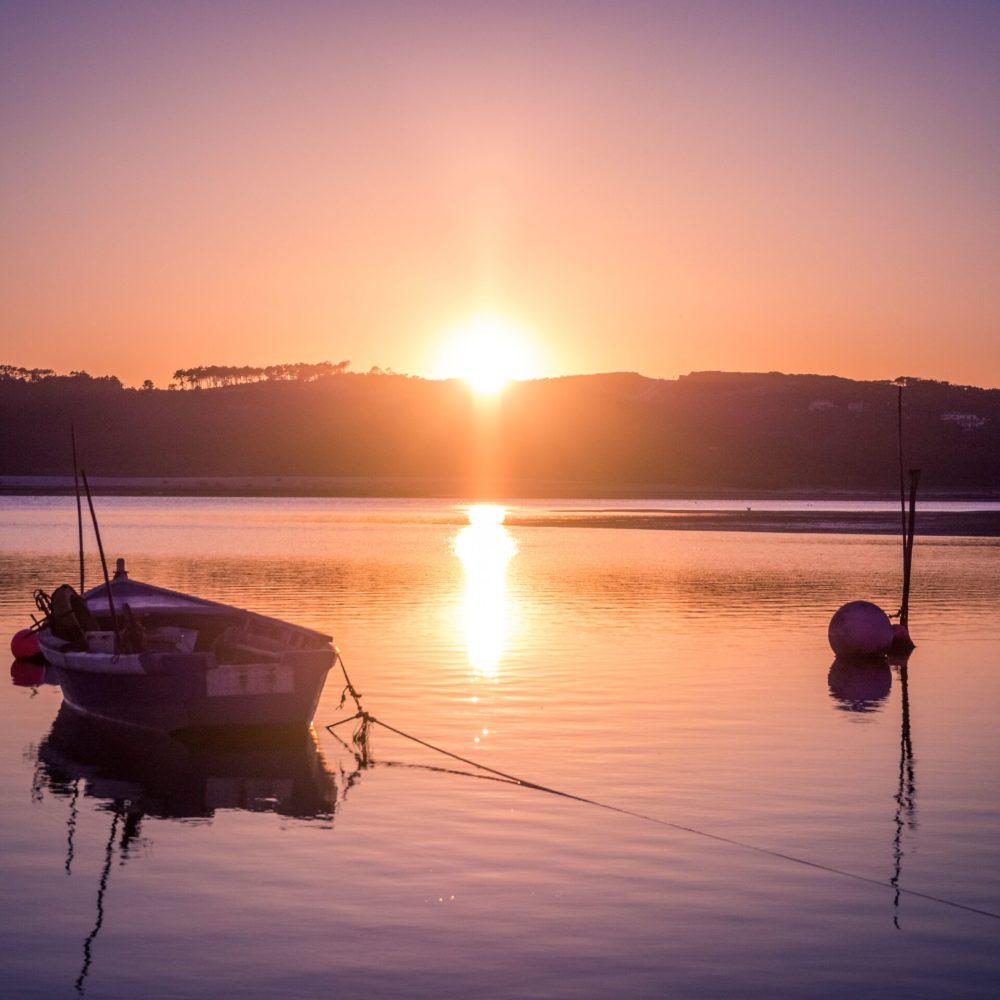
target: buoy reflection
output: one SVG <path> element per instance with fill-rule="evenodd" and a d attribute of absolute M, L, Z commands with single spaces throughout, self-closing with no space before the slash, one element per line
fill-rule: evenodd
<path fill-rule="evenodd" d="M 493 504 L 474 504 L 468 510 L 469 524 L 458 531 L 453 543 L 454 551 L 462 564 L 465 576 L 462 610 L 463 631 L 470 665 L 477 674 L 488 677 L 496 677 L 506 644 L 510 619 L 510 604 L 507 592 L 507 567 L 518 548 L 515 540 L 503 523 L 506 512 L 502 506 Z"/>

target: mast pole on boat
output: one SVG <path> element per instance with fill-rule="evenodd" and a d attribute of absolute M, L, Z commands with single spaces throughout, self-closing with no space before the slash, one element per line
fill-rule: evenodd
<path fill-rule="evenodd" d="M 85 587 L 85 563 L 83 539 L 83 525 L 80 484 L 77 455 L 77 451 L 74 425 L 71 422 L 71 433 L 73 468 L 77 515 L 80 586 L 79 593 L 83 594 Z"/>
<path fill-rule="evenodd" d="M 120 638 L 119 633 L 118 621 L 104 552 L 98 523 L 87 476 L 85 470 L 81 470 L 81 476 L 83 481 L 96 538 L 105 584 L 105 586 L 113 628 L 116 638 Z"/>

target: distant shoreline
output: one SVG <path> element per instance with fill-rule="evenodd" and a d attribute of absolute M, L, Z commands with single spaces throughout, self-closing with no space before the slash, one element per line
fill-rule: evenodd
<path fill-rule="evenodd" d="M 193 476 L 184 477 L 90 476 L 89 481 L 94 495 L 129 496 L 266 497 L 392 498 L 469 500 L 473 496 L 456 481 L 416 478 L 284 476 Z M 899 494 L 884 490 L 859 491 L 822 488 L 768 489 L 735 489 L 703 488 L 665 484 L 632 484 L 584 483 L 553 480 L 515 483 L 500 495 L 505 499 L 624 500 L 763 500 L 767 499 L 847 501 L 896 500 Z M 0 475 L 0 496 L 45 496 L 74 495 L 73 476 Z M 993 490 L 958 490 L 943 492 L 924 491 L 920 496 L 923 500 L 1000 502 L 1000 492 Z"/>
<path fill-rule="evenodd" d="M 728 510 L 661 509 L 552 511 L 537 514 L 529 510 L 509 512 L 505 523 L 510 527 L 601 528 L 611 529 L 882 535 L 900 534 L 899 511 L 786 510 L 755 510 L 752 503 L 770 500 L 822 501 L 895 501 L 892 493 L 823 490 L 767 491 L 699 490 L 667 488 L 584 489 L 564 483 L 536 483 L 500 498 L 508 501 L 559 500 L 571 505 L 573 501 L 620 500 L 659 502 L 702 500 L 746 501 L 746 509 Z M 402 499 L 471 502 L 475 499 L 454 489 L 454 484 L 421 480 L 350 479 L 314 477 L 97 477 L 89 479 L 95 495 L 126 497 L 277 498 Z M 922 511 L 918 503 L 918 536 L 1000 538 L 1000 511 Z M 72 477 L 6 477 L 0 477 L 0 497 L 71 496 L 75 492 Z M 996 493 L 929 494 L 921 498 L 925 501 L 1000 501 Z M 458 516 L 454 524 L 465 523 Z"/>
<path fill-rule="evenodd" d="M 667 512 L 565 517 L 509 516 L 504 523 L 512 527 L 574 527 L 685 531 L 710 531 L 827 534 L 900 535 L 900 516 L 898 512 L 748 511 Z M 949 512 L 920 512 L 918 507 L 916 535 L 923 537 L 1000 537 L 1000 511 Z"/>

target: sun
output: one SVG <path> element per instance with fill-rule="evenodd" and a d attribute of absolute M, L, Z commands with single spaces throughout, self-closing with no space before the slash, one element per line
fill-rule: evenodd
<path fill-rule="evenodd" d="M 441 378 L 463 378 L 478 396 L 496 396 L 512 381 L 539 377 L 537 354 L 521 330 L 515 325 L 495 316 L 490 315 L 477 317 L 462 324 L 453 331 L 442 348 L 437 369 Z"/>

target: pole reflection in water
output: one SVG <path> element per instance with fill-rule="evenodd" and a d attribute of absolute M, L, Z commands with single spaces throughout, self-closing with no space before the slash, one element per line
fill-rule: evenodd
<path fill-rule="evenodd" d="M 465 585 L 461 609 L 463 629 L 469 664 L 477 675 L 489 678 L 496 678 L 508 637 L 511 607 L 507 591 L 507 571 L 510 561 L 517 551 L 517 543 L 503 523 L 506 512 L 502 506 L 493 504 L 474 504 L 468 510 L 469 524 L 461 529 L 454 538 L 453 549 L 464 567 Z"/>
<path fill-rule="evenodd" d="M 910 721 L 910 711 L 908 689 L 907 660 L 905 656 L 898 665 L 900 681 L 902 708 L 900 744 L 900 756 L 895 818 L 895 833 L 893 845 L 894 873 L 890 883 L 895 887 L 894 904 L 894 924 L 899 930 L 900 882 L 904 852 L 902 844 L 904 827 L 912 831 L 916 829 L 916 785 Z"/>
<path fill-rule="evenodd" d="M 93 959 L 92 949 L 96 938 L 101 929 L 104 919 L 104 901 L 113 859 L 114 843 L 119 821 L 122 815 L 117 802 L 113 811 L 113 819 L 111 829 L 105 850 L 105 859 L 99 883 L 96 907 L 96 917 L 94 925 L 83 944 L 83 965 L 74 986 L 77 993 L 83 995 L 85 991 L 84 985 L 88 975 Z"/>
<path fill-rule="evenodd" d="M 898 670 L 901 699 L 901 720 L 897 788 L 894 798 L 895 805 L 893 847 L 893 873 L 889 881 L 895 890 L 893 905 L 893 921 L 896 928 L 900 928 L 901 879 L 904 855 L 903 842 L 904 830 L 916 831 L 916 785 L 911 726 L 908 680 L 908 654 L 897 659 L 892 657 L 886 662 L 868 663 L 856 663 L 839 659 L 835 660 L 828 675 L 830 693 L 838 709 L 855 713 L 861 718 L 880 711 L 888 698 L 892 682 L 892 666 Z"/>

